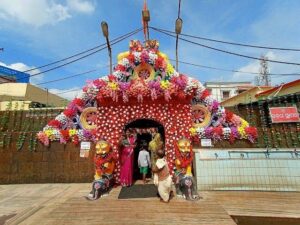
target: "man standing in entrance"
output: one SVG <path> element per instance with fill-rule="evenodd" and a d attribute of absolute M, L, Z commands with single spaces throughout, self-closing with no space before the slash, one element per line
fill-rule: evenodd
<path fill-rule="evenodd" d="M 165 154 L 163 150 L 158 150 L 157 153 L 158 158 L 152 171 L 158 175 L 158 191 L 162 201 L 167 203 L 169 201 L 171 190 L 172 184 L 172 180 L 169 170 L 167 162 L 164 156 L 165 156 Z"/>
<path fill-rule="evenodd" d="M 151 167 L 150 156 L 148 151 L 146 149 L 147 145 L 148 144 L 144 143 L 141 148 L 138 157 L 138 165 L 140 169 L 140 173 L 142 174 L 143 178 L 143 182 L 145 185 L 146 181 L 146 176 L 148 172 L 148 167 L 152 168 Z"/>

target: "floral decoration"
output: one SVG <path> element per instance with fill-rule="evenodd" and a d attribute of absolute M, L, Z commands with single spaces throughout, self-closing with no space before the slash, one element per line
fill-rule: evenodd
<path fill-rule="evenodd" d="M 176 71 L 166 56 L 158 50 L 158 42 L 154 45 L 146 44 L 144 48 L 139 41 L 130 41 L 130 51 L 123 53 L 114 69 L 113 73 L 103 77 L 87 82 L 78 96 L 70 102 L 65 110 L 53 120 L 48 123 L 41 132 L 37 134 L 38 139 L 45 145 L 49 145 L 49 141 L 59 141 L 63 144 L 72 141 L 75 145 L 82 141 L 95 141 L 100 138 L 99 133 L 109 139 L 111 143 L 115 144 L 119 135 L 123 128 L 117 125 L 103 128 L 104 124 L 110 124 L 106 121 L 119 121 L 119 124 L 124 124 L 130 118 L 122 114 L 117 116 L 117 112 L 104 110 L 104 115 L 101 111 L 107 107 L 115 107 L 127 105 L 129 110 L 136 113 L 135 118 L 149 118 L 149 114 L 145 113 L 143 110 L 154 110 L 149 108 L 151 104 L 157 105 L 161 104 L 162 109 L 167 104 L 169 105 L 181 103 L 187 106 L 186 112 L 174 117 L 183 124 L 170 123 L 166 129 L 171 132 L 166 139 L 179 138 L 184 133 L 188 133 L 193 141 L 198 141 L 202 138 L 210 138 L 215 141 L 226 140 L 232 142 L 237 139 L 247 139 L 253 143 L 257 137 L 257 132 L 256 128 L 252 127 L 243 119 L 222 107 L 203 86 L 199 81 Z M 201 128 L 192 127 L 191 106 L 193 101 L 199 104 L 203 104 L 211 113 L 212 118 L 211 122 L 207 127 Z M 89 130 L 82 127 L 79 118 L 84 108 L 93 106 L 98 106 L 97 119 L 97 129 L 93 130 Z M 154 77 L 150 79 L 145 79 L 138 77 L 134 79 L 135 69 L 141 64 L 149 64 L 154 70 Z M 167 114 L 163 115 L 161 110 L 157 109 L 156 114 L 151 114 L 153 118 L 163 121 L 168 120 L 175 120 Z M 141 111 L 136 111 L 134 106 L 141 104 L 146 108 Z M 118 126 L 118 135 L 108 132 L 115 132 Z M 108 130 L 105 134 L 99 127 Z M 184 118 L 187 122 L 183 123 L 180 117 Z M 182 130 L 178 131 L 182 125 Z"/>

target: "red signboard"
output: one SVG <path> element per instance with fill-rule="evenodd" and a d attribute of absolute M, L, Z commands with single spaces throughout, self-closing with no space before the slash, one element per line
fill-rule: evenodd
<path fill-rule="evenodd" d="M 296 122 L 300 122 L 299 115 L 298 111 L 296 107 L 273 107 L 269 109 L 272 122 L 273 123 L 281 123 Z"/>

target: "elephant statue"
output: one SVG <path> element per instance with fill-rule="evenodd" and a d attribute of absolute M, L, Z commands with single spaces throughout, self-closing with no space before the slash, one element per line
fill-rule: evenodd
<path fill-rule="evenodd" d="M 88 200 L 95 200 L 106 194 L 110 191 L 114 184 L 113 172 L 115 167 L 115 162 L 117 158 L 115 154 L 111 151 L 111 146 L 107 141 L 101 140 L 96 143 L 95 149 L 96 147 L 96 153 L 94 158 L 95 170 L 94 180 L 92 184 L 92 190 L 88 196 L 87 197 Z"/>
<path fill-rule="evenodd" d="M 109 193 L 109 192 L 112 188 L 114 184 L 114 182 L 113 175 L 102 175 L 102 177 L 100 179 L 96 180 L 94 180 L 92 186 L 92 190 L 88 196 L 87 199 L 90 200 L 96 200 L 100 198 L 102 196 Z"/>
<path fill-rule="evenodd" d="M 186 200 L 197 200 L 200 198 L 197 192 L 196 185 L 196 183 L 193 177 L 192 172 L 192 167 L 193 155 L 192 146 L 190 140 L 186 139 L 187 138 L 181 138 L 183 139 L 179 139 L 177 143 L 175 143 L 175 151 L 176 155 L 175 164 L 176 168 L 175 172 L 176 188 L 177 195 L 186 198 Z"/>
<path fill-rule="evenodd" d="M 177 196 L 185 198 L 187 200 L 193 201 L 195 200 L 199 200 L 200 197 L 199 196 L 197 192 L 197 191 L 194 178 L 191 176 L 180 173 L 175 177 L 177 178 L 176 185 L 176 190 Z"/>

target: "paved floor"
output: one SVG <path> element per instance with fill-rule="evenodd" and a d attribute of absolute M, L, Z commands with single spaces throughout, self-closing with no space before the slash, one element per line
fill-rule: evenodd
<path fill-rule="evenodd" d="M 253 216 L 274 217 L 278 216 L 283 217 L 300 219 L 300 193 L 256 192 L 205 192 L 201 193 L 202 199 L 196 202 L 189 202 L 179 198 L 175 198 L 168 204 L 159 202 L 157 198 L 138 199 L 130 200 L 118 200 L 118 195 L 121 188 L 116 188 L 111 191 L 110 195 L 102 198 L 96 201 L 88 201 L 84 198 L 90 190 L 90 184 L 27 184 L 23 185 L 0 185 L 0 224 L 53 224 L 57 225 L 64 224 L 132 224 L 136 225 L 141 224 L 173 224 L 224 225 L 235 225 L 234 220 L 229 216 Z"/>

